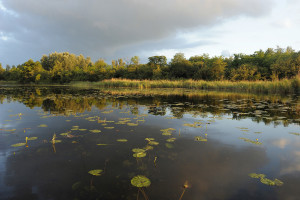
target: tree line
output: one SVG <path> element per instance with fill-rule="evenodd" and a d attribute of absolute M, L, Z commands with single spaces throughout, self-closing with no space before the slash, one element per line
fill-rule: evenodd
<path fill-rule="evenodd" d="M 106 79 L 116 78 L 137 79 L 151 79 L 155 80 L 164 79 L 171 79 L 218 80 L 228 80 L 235 81 L 246 80 L 250 81 L 261 80 L 276 80 L 293 78 L 300 75 L 300 50 L 298 53 L 290 47 L 284 48 L 277 47 L 276 49 L 270 48 L 265 51 L 261 50 L 257 51 L 250 55 L 242 54 L 235 54 L 230 57 L 215 56 L 211 57 L 207 54 L 197 56 L 193 56 L 188 59 L 186 59 L 183 53 L 176 53 L 168 64 L 166 56 L 153 56 L 148 58 L 148 63 L 142 65 L 138 56 L 134 56 L 130 60 L 126 62 L 122 59 L 112 60 L 111 64 L 106 63 L 103 59 L 99 59 L 95 62 L 92 62 L 90 57 L 78 56 L 67 52 L 59 53 L 55 52 L 48 55 L 43 55 L 40 61 L 34 61 L 30 59 L 24 63 L 16 66 L 11 66 L 7 65 L 5 69 L 0 65 L 0 80 L 9 81 L 17 81 L 21 83 L 37 83 L 42 82 L 65 83 L 72 81 L 100 81 Z"/>

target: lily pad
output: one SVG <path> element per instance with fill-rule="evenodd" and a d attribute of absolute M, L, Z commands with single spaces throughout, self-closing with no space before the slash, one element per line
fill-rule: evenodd
<path fill-rule="evenodd" d="M 39 138 L 37 137 L 31 137 L 27 138 L 27 140 L 35 140 Z"/>
<path fill-rule="evenodd" d="M 246 142 L 258 145 L 262 145 L 262 143 L 257 141 L 258 140 L 254 141 L 247 138 L 240 138 L 242 137 L 238 138 L 241 139 L 245 141 Z"/>
<path fill-rule="evenodd" d="M 94 176 L 100 176 L 103 171 L 104 170 L 98 169 L 94 170 L 90 170 L 88 173 Z"/>
<path fill-rule="evenodd" d="M 135 148 L 131 150 L 135 153 L 145 152 L 145 150 L 143 149 L 137 148 Z"/>
<path fill-rule="evenodd" d="M 252 173 L 248 175 L 252 178 L 263 178 L 267 175 L 264 174 L 260 174 Z"/>
<path fill-rule="evenodd" d="M 116 127 L 103 127 L 106 129 L 114 129 Z"/>
<path fill-rule="evenodd" d="M 260 174 L 252 173 L 248 175 L 252 178 L 255 178 L 260 179 L 260 182 L 267 185 L 274 186 L 282 186 L 283 184 L 283 182 L 281 180 L 277 179 L 272 180 L 265 177 L 267 176 L 264 174 Z"/>
<path fill-rule="evenodd" d="M 133 186 L 141 188 L 142 187 L 146 187 L 150 186 L 151 182 L 148 178 L 142 175 L 137 175 L 139 176 L 136 176 L 131 179 L 131 183 Z"/>
<path fill-rule="evenodd" d="M 13 147 L 18 147 L 25 146 L 27 144 L 25 143 L 19 143 L 11 145 Z"/>
<path fill-rule="evenodd" d="M 100 133 L 102 131 L 100 130 L 95 129 L 93 130 L 89 130 L 90 132 L 95 133 Z"/>
<path fill-rule="evenodd" d="M 118 142 L 127 142 L 129 140 L 125 139 L 117 139 Z"/>
<path fill-rule="evenodd" d="M 46 124 L 42 124 L 37 127 L 48 127 Z"/>
<path fill-rule="evenodd" d="M 165 141 L 169 142 L 173 142 L 177 139 L 175 138 L 170 138 Z"/>
<path fill-rule="evenodd" d="M 147 144 L 152 145 L 158 145 L 160 143 L 155 141 L 151 141 Z"/>
<path fill-rule="evenodd" d="M 134 152 L 133 157 L 140 158 L 145 157 L 147 155 L 146 152 L 138 152 L 140 153 L 135 153 Z"/>
<path fill-rule="evenodd" d="M 197 136 L 193 139 L 196 141 L 205 142 L 207 142 L 207 139 L 202 137 L 203 136 Z"/>

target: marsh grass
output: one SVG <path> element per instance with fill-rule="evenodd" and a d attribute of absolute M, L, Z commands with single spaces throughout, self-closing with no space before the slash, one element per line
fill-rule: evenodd
<path fill-rule="evenodd" d="M 94 86 L 108 88 L 137 88 L 141 89 L 156 88 L 177 88 L 194 89 L 209 90 L 230 91 L 251 92 L 258 93 L 281 94 L 300 92 L 300 77 L 292 79 L 286 79 L 274 81 L 241 81 L 235 82 L 226 80 L 222 81 L 214 81 L 194 80 L 188 79 L 190 80 L 140 80 L 118 79 L 112 79 L 106 80 L 99 82 L 87 83 L 89 82 L 74 82 L 70 84 L 73 86 Z"/>

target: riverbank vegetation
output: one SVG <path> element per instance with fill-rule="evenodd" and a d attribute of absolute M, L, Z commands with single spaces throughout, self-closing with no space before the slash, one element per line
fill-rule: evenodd
<path fill-rule="evenodd" d="M 126 62 L 122 59 L 114 60 L 109 64 L 102 59 L 92 62 L 90 58 L 82 55 L 77 56 L 67 52 L 59 53 L 55 52 L 48 55 L 43 55 L 39 62 L 31 59 L 24 63 L 16 66 L 11 66 L 7 65 L 4 69 L 0 64 L 0 81 L 16 81 L 20 83 L 68 83 L 72 81 L 82 81 L 99 82 L 95 85 L 112 87 L 167 88 L 219 89 L 231 89 L 247 91 L 270 92 L 276 92 L 281 91 L 290 92 L 299 90 L 300 64 L 300 50 L 298 53 L 290 47 L 284 49 L 278 47 L 275 49 L 270 48 L 265 51 L 261 50 L 257 51 L 250 55 L 240 54 L 235 54 L 231 57 L 211 57 L 206 54 L 191 57 L 187 60 L 183 53 L 176 53 L 168 64 L 166 56 L 153 56 L 148 58 L 148 63 L 142 65 L 139 61 L 139 57 L 135 56 Z"/>

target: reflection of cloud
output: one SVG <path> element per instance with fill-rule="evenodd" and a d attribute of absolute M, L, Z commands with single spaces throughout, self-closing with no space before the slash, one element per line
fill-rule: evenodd
<path fill-rule="evenodd" d="M 286 167 L 283 168 L 280 173 L 281 175 L 294 173 L 296 172 L 300 172 L 300 151 L 296 151 L 294 152 L 293 153 L 293 161 L 289 163 L 286 164 Z"/>
<path fill-rule="evenodd" d="M 278 139 L 280 140 L 276 140 L 272 142 L 272 144 L 282 149 L 283 149 L 287 146 L 286 145 L 290 144 L 290 141 L 286 139 Z"/>

